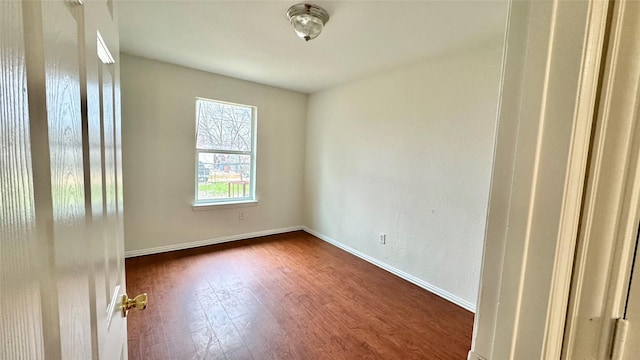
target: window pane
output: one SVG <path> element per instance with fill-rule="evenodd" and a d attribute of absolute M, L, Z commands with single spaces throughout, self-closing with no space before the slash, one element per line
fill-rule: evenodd
<path fill-rule="evenodd" d="M 197 99 L 196 104 L 197 132 L 197 141 L 196 145 L 197 149 L 216 150 L 245 151 L 251 151 L 252 145 L 251 137 L 252 115 L 252 108 L 250 107 Z"/>
<path fill-rule="evenodd" d="M 251 191 L 250 187 L 251 181 L 250 165 L 251 157 L 247 155 L 229 154 L 213 153 L 198 153 L 198 183 L 197 200 L 212 200 L 225 199 L 246 198 L 251 197 Z"/>

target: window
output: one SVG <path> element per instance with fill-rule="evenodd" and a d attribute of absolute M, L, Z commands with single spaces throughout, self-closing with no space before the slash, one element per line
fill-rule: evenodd
<path fill-rule="evenodd" d="M 199 98 L 196 98 L 196 189 L 195 193 L 196 204 L 209 204 L 254 201 L 255 197 L 256 125 L 256 108 L 252 106 L 236 104 Z"/>

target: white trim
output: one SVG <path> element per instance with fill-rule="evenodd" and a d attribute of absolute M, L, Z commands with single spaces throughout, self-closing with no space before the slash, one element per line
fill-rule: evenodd
<path fill-rule="evenodd" d="M 248 202 L 257 201 L 257 192 L 256 188 L 257 180 L 257 116 L 258 109 L 257 106 L 230 102 L 221 100 L 217 100 L 200 97 L 195 97 L 195 119 L 196 123 L 195 144 L 195 170 L 194 206 L 199 204 L 212 205 L 216 203 L 225 204 L 235 202 L 235 200 L 227 201 L 224 199 L 216 200 L 204 199 L 198 200 L 199 188 L 199 175 L 200 153 L 219 153 L 233 155 L 232 154 L 250 156 L 250 176 L 249 180 L 250 192 L 249 196 L 240 198 L 233 198 L 242 202 Z M 251 151 L 220 150 L 212 149 L 204 149 L 198 148 L 197 144 L 199 125 L 199 120 L 198 113 L 199 109 L 198 104 L 199 101 L 222 104 L 230 106 L 251 108 Z"/>
<path fill-rule="evenodd" d="M 488 359 L 558 359 L 561 353 L 564 327 L 583 190 L 603 40 L 606 29 L 607 2 L 593 0 L 583 1 L 512 1 L 510 3 L 505 63 L 502 81 L 501 97 L 481 279 L 472 350 Z"/>
<path fill-rule="evenodd" d="M 316 231 L 305 226 L 302 226 L 302 230 L 320 239 L 345 251 L 397 276 L 447 300 L 471 312 L 475 313 L 476 309 L 475 305 L 433 285 L 426 282 L 425 281 L 376 259 L 357 250 L 338 241 Z"/>
<path fill-rule="evenodd" d="M 158 247 L 137 250 L 125 251 L 125 258 L 129 258 L 141 256 L 161 253 L 198 247 L 218 244 L 240 240 L 278 234 L 302 230 L 302 226 L 293 226 L 284 228 L 274 229 L 248 233 L 215 238 L 204 240 Z"/>
<path fill-rule="evenodd" d="M 561 209 L 557 243 L 549 299 L 549 308 L 546 319 L 547 334 L 545 338 L 543 354 L 544 358 L 561 358 L 572 273 L 574 266 L 573 258 L 575 253 L 582 205 L 582 199 L 587 170 L 590 139 L 597 95 L 600 64 L 603 54 L 603 47 L 607 20 L 608 6 L 607 2 L 589 2 L 585 33 L 578 85 L 578 93 L 575 103 L 574 118 L 564 190 L 565 198 Z M 557 31 L 565 31 L 561 22 L 556 22 Z"/>
<path fill-rule="evenodd" d="M 468 355 L 467 360 L 487 360 L 487 359 L 472 350 L 468 352 Z"/>
<path fill-rule="evenodd" d="M 249 207 L 253 207 L 258 205 L 259 201 L 257 199 L 253 200 L 241 200 L 237 201 L 217 202 L 213 202 L 205 203 L 207 202 L 198 203 L 194 203 L 192 206 L 193 211 L 203 211 L 225 209 L 234 208 Z"/>
<path fill-rule="evenodd" d="M 636 55 L 640 50 L 640 36 L 637 23 L 640 18 L 640 5 L 635 1 L 619 1 L 614 4 L 599 106 L 594 133 L 590 165 L 579 239 L 576 254 L 570 304 L 562 359 L 605 358 L 614 358 L 611 347 L 619 333 L 614 320 L 623 317 L 640 211 L 640 130 L 638 112 L 640 104 L 640 63 Z M 628 358 L 636 358 L 637 351 L 629 350 Z M 627 346 L 638 343 L 627 341 Z"/>

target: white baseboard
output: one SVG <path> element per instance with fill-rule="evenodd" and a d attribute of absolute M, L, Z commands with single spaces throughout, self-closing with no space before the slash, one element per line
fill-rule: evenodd
<path fill-rule="evenodd" d="M 223 243 L 240 240 L 301 230 L 354 255 L 395 275 L 443 298 L 465 309 L 475 313 L 476 309 L 475 305 L 416 277 L 361 252 L 305 226 L 294 226 L 292 227 L 282 228 L 228 236 L 198 241 L 144 249 L 128 251 L 125 252 L 125 258 L 130 258 L 198 247 Z"/>
<path fill-rule="evenodd" d="M 468 355 L 467 360 L 487 360 L 486 358 L 480 355 L 472 350 L 468 352 Z"/>
<path fill-rule="evenodd" d="M 302 230 L 326 242 L 331 244 L 356 256 L 393 274 L 420 287 L 441 297 L 471 312 L 475 313 L 476 309 L 475 305 L 448 292 L 426 282 L 414 276 L 385 263 L 348 246 L 327 236 L 305 226 L 303 226 Z"/>
<path fill-rule="evenodd" d="M 302 230 L 302 226 L 295 226 L 293 227 L 281 228 L 249 233 L 228 236 L 204 240 L 158 247 L 129 251 L 125 251 L 125 258 L 128 258 L 180 250 L 205 246 L 246 239 L 264 236 L 279 234 L 289 232 Z"/>

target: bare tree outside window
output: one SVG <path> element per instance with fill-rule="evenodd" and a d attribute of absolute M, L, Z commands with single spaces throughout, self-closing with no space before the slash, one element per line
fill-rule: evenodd
<path fill-rule="evenodd" d="M 196 153 L 197 157 L 196 184 L 196 203 L 210 203 L 255 199 L 255 181 L 253 171 L 255 164 L 255 107 L 197 98 L 196 103 Z"/>

